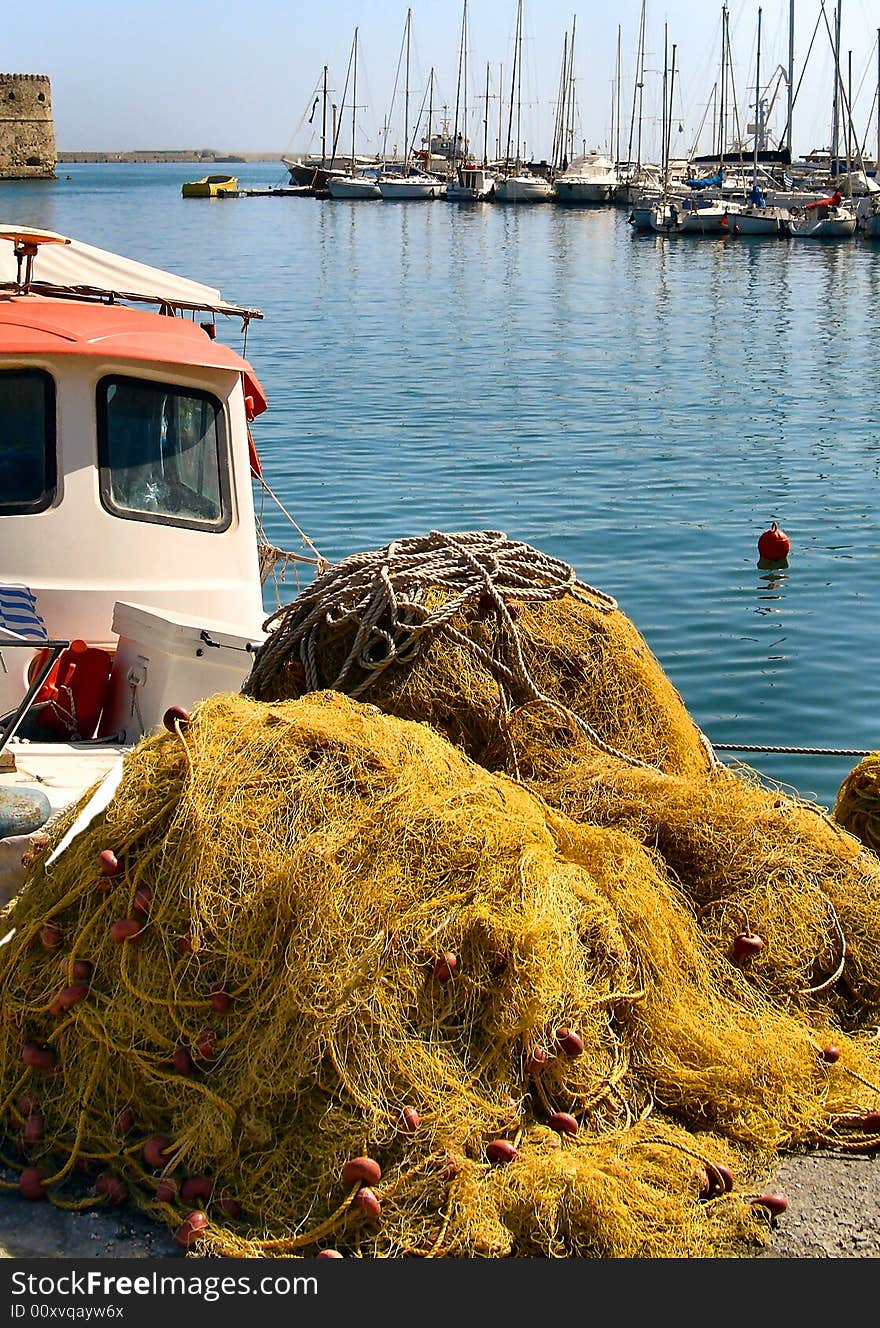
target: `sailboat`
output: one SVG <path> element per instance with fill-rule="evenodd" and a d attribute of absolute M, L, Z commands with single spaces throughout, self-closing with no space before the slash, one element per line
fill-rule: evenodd
<path fill-rule="evenodd" d="M 843 95 L 848 118 L 847 139 L 847 171 L 845 179 L 840 176 L 839 129 L 839 99 L 843 90 L 840 68 L 840 6 L 838 2 L 836 17 L 836 31 L 834 41 L 834 79 L 832 146 L 830 165 L 832 177 L 839 181 L 830 195 L 813 200 L 802 208 L 793 208 L 789 231 L 792 237 L 814 239 L 848 238 L 854 235 L 857 227 L 857 219 L 852 200 L 851 162 L 849 145 L 852 126 L 849 98 Z M 844 198 L 840 188 L 841 183 L 849 196 Z"/>
<path fill-rule="evenodd" d="M 658 233 L 669 235 L 677 233 L 680 228 L 680 209 L 677 201 L 669 198 L 669 164 L 672 102 L 674 89 L 676 45 L 672 48 L 671 73 L 668 69 L 667 34 L 667 25 L 664 25 L 663 95 L 661 141 L 662 147 L 662 174 L 663 184 L 661 196 L 652 204 L 648 217 L 648 224 L 651 230 Z M 635 208 L 632 215 L 636 225 Z"/>
<path fill-rule="evenodd" d="M 407 8 L 404 37 L 405 49 L 405 88 L 404 131 L 405 139 L 404 158 L 401 173 L 380 173 L 378 186 L 381 197 L 387 200 L 424 200 L 439 197 L 443 190 L 443 182 L 437 177 L 411 169 L 411 157 L 409 123 L 409 99 L 410 55 L 412 10 Z M 433 72 L 432 68 L 429 87 L 429 97 L 433 96 Z M 431 132 L 429 111 L 428 139 L 430 144 Z"/>
<path fill-rule="evenodd" d="M 469 157 L 469 146 L 467 136 L 467 64 L 468 29 L 467 24 L 467 0 L 463 0 L 459 71 L 453 139 L 453 160 L 454 178 L 447 184 L 445 192 L 447 200 L 455 202 L 473 202 L 484 201 L 492 196 L 495 185 L 495 178 L 485 166 L 479 167 Z M 461 92 L 463 133 L 459 136 L 459 96 Z M 488 69 L 487 65 L 486 105 L 488 115 Z M 459 144 L 461 144 L 462 159 L 458 160 Z"/>
<path fill-rule="evenodd" d="M 326 183 L 330 197 L 336 199 L 372 199 L 381 197 L 378 185 L 375 178 L 352 168 L 352 174 L 339 176 L 331 175 Z M 358 28 L 355 26 L 350 63 L 352 70 L 352 90 L 351 161 L 355 163 L 355 136 L 356 132 Z"/>
<path fill-rule="evenodd" d="M 327 128 L 329 102 L 328 65 L 323 65 L 320 96 L 316 90 L 310 103 L 311 108 L 307 123 L 312 124 L 320 101 L 322 108 L 321 114 L 320 153 L 304 153 L 282 155 L 281 161 L 288 171 L 291 183 L 294 187 L 307 189 L 314 193 L 326 192 L 330 176 L 345 176 L 360 168 L 367 168 L 376 164 L 375 158 L 366 156 L 350 161 L 337 158 L 332 163 L 328 155 Z M 335 115 L 336 109 L 332 106 L 334 139 L 336 135 Z"/>
<path fill-rule="evenodd" d="M 752 184 L 747 203 L 739 208 L 730 220 L 729 224 L 733 234 L 762 235 L 766 234 L 787 235 L 791 215 L 788 208 L 768 205 L 758 184 L 758 166 L 759 146 L 763 140 L 764 108 L 760 93 L 761 39 L 762 9 L 758 8 L 757 40 L 754 142 Z"/>
<path fill-rule="evenodd" d="M 716 236 L 729 234 L 732 229 L 731 219 L 739 214 L 741 205 L 723 196 L 725 164 L 726 130 L 725 99 L 729 76 L 732 85 L 732 67 L 730 59 L 730 43 L 727 4 L 722 5 L 720 101 L 718 170 L 715 175 L 701 179 L 687 179 L 684 184 L 691 190 L 700 191 L 706 188 L 718 188 L 718 196 L 692 194 L 684 198 L 678 224 L 678 233 Z M 672 105 L 670 97 L 670 118 L 672 113 Z"/>
<path fill-rule="evenodd" d="M 522 0 L 518 0 L 507 140 L 505 159 L 505 173 L 495 187 L 495 199 L 501 202 L 548 202 L 554 199 L 553 186 L 549 180 L 526 169 L 520 159 L 522 35 Z M 517 128 L 515 161 L 510 156 L 513 124 L 514 98 L 516 103 L 516 120 Z"/>

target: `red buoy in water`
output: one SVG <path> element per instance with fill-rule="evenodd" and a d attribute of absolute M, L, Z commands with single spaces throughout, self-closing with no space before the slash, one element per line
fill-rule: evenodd
<path fill-rule="evenodd" d="M 786 558 L 790 550 L 790 540 L 784 531 L 780 529 L 776 521 L 773 521 L 771 527 L 763 532 L 758 539 L 758 553 L 761 558 L 770 561 L 778 561 Z"/>

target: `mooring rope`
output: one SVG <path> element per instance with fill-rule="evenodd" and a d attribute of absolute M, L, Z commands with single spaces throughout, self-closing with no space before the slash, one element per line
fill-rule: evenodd
<path fill-rule="evenodd" d="M 539 690 L 525 663 L 515 622 L 520 605 L 545 602 L 573 594 L 608 614 L 618 608 L 614 598 L 578 579 L 570 565 L 496 531 L 449 533 L 431 531 L 428 535 L 394 541 L 384 548 L 351 555 L 328 569 L 290 605 L 280 607 L 263 623 L 269 637 L 257 652 L 246 694 L 284 694 L 284 673 L 292 668 L 301 669 L 306 692 L 328 687 L 356 698 L 367 691 L 390 664 L 410 662 L 440 632 L 473 654 L 493 675 L 515 705 L 538 701 L 565 711 L 599 749 L 634 766 L 654 767 L 607 744 L 587 722 Z M 343 624 L 354 630 L 350 647 L 334 678 L 322 678 L 317 655 L 322 629 Z M 496 640 L 490 650 L 452 625 L 455 616 L 472 606 L 485 618 L 495 614 Z M 431 587 L 442 587 L 454 592 L 444 605 L 431 610 L 425 600 Z"/>
<path fill-rule="evenodd" d="M 864 756 L 872 754 L 871 750 L 863 749 L 833 748 L 816 748 L 789 746 L 776 746 L 752 744 L 729 744 L 713 742 L 713 746 L 716 751 L 730 751 L 770 753 L 821 756 Z"/>

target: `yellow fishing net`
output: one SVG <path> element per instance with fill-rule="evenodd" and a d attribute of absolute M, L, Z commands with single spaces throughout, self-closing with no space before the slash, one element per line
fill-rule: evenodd
<path fill-rule="evenodd" d="M 4 920 L 15 934 L 0 950 L 0 1105 L 8 1186 L 73 1207 L 129 1199 L 168 1223 L 187 1247 L 217 1254 L 311 1256 L 328 1246 L 349 1255 L 672 1257 L 734 1254 L 767 1237 L 773 1202 L 760 1199 L 779 1148 L 826 1142 L 861 1149 L 880 1141 L 880 1066 L 875 1046 L 880 863 L 818 812 L 721 768 L 639 635 L 608 599 L 547 562 L 536 575 L 525 547 L 486 550 L 458 536 L 452 554 L 397 579 L 394 550 L 357 568 L 355 614 L 338 591 L 298 604 L 279 623 L 247 686 L 263 698 L 217 696 L 199 705 L 188 725 L 144 741 L 126 758 L 123 782 L 109 807 L 49 869 L 39 862 Z M 446 626 L 414 643 L 413 628 L 440 615 Z M 464 547 L 468 590 L 448 568 Z M 364 700 L 322 689 L 343 682 Z M 588 678 L 563 667 L 573 655 Z"/>
<path fill-rule="evenodd" d="M 874 752 L 860 760 L 840 786 L 833 811 L 834 820 L 848 830 L 876 854 L 880 853 L 880 752 Z"/>

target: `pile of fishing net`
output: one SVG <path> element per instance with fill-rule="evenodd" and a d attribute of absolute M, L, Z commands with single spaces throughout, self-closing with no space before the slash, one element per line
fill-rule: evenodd
<path fill-rule="evenodd" d="M 428 539 L 429 570 L 397 565 L 425 552 L 412 541 L 339 565 L 279 617 L 242 696 L 219 695 L 129 754 L 115 799 L 53 864 L 37 863 L 3 922 L 14 934 L 0 950 L 0 1113 L 8 1188 L 73 1207 L 131 1201 L 168 1223 L 186 1248 L 229 1255 L 677 1257 L 739 1253 L 766 1237 L 779 1201 L 764 1192 L 779 1150 L 803 1144 L 862 1149 L 880 1141 L 880 1060 L 873 1037 L 880 1004 L 880 862 L 819 812 L 722 768 L 639 635 L 608 599 L 535 551 L 485 533 Z"/>

